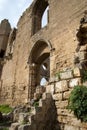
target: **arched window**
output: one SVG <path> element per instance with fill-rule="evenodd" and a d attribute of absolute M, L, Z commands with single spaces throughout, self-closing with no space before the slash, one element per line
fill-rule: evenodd
<path fill-rule="evenodd" d="M 48 8 L 46 8 L 42 17 L 41 28 L 45 27 L 48 23 L 49 21 L 49 6 L 46 7 Z"/>
<path fill-rule="evenodd" d="M 48 18 L 47 14 L 48 15 L 47 11 L 48 13 L 49 5 L 47 0 L 37 0 L 35 3 L 35 4 L 32 11 L 32 35 L 36 33 L 38 31 L 43 27 L 44 27 L 42 23 L 43 22 L 43 18 L 46 20 L 44 21 L 49 21 L 47 20 Z M 45 16 L 45 17 L 44 18 L 44 16 Z M 46 23 L 47 25 L 47 22 Z"/>

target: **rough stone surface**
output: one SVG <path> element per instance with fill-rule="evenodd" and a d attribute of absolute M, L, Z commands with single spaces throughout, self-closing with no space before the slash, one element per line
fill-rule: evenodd
<path fill-rule="evenodd" d="M 73 74 L 71 70 L 68 71 L 60 73 L 60 78 L 63 79 L 68 79 L 73 78 Z"/>
<path fill-rule="evenodd" d="M 74 87 L 81 84 L 81 79 L 79 78 L 73 78 L 75 79 L 71 79 L 69 83 L 69 87 L 73 88 Z"/>
<path fill-rule="evenodd" d="M 73 126 L 65 125 L 65 126 L 64 130 L 79 130 L 78 126 L 77 128 Z"/>
<path fill-rule="evenodd" d="M 27 130 L 31 129 L 31 126 L 27 124 L 26 125 L 22 125 L 18 127 L 18 130 Z"/>
<path fill-rule="evenodd" d="M 78 29 L 80 20 L 83 16 L 83 13 L 86 9 L 86 0 L 82 1 L 82 0 L 78 1 L 74 0 L 75 1 L 61 1 L 57 4 L 55 4 L 59 2 L 56 0 L 50 0 L 49 3 L 50 8 L 49 13 L 49 18 L 47 26 L 40 28 L 40 20 L 39 9 L 40 11 L 43 15 L 43 10 L 45 10 L 45 5 L 48 5 L 47 1 L 43 0 L 43 8 L 41 4 L 41 3 L 33 1 L 31 6 L 23 13 L 18 22 L 17 29 L 17 34 L 15 29 L 11 30 L 10 29 L 8 24 L 7 26 L 8 34 L 9 34 L 7 38 L 9 43 L 5 42 L 8 50 L 11 49 L 11 53 L 9 55 L 8 52 L 10 52 L 6 50 L 6 56 L 5 63 L 3 66 L 3 72 L 1 66 L 1 76 L 0 97 L 0 103 L 8 103 L 15 106 L 15 105 L 24 103 L 30 99 L 33 95 L 35 91 L 36 86 L 41 84 L 40 83 L 40 79 L 41 80 L 39 68 L 42 63 L 46 66 L 47 66 L 47 70 L 45 71 L 41 70 L 41 75 L 44 75 L 47 79 L 47 83 L 49 80 L 49 73 L 50 73 L 50 78 L 52 77 L 58 72 L 66 68 L 72 68 L 73 66 L 73 59 L 74 55 L 78 42 L 76 38 L 76 30 Z M 66 78 L 70 78 L 72 77 L 71 72 L 68 72 L 68 74 L 64 74 L 62 75 L 66 75 Z M 39 18 L 36 22 L 31 22 L 35 20 L 36 19 L 34 18 Z M 1 33 L 5 31 L 2 27 Z M 35 7 L 41 7 L 41 9 Z M 38 12 L 36 15 L 35 11 L 36 12 Z M 35 10 L 33 13 L 31 12 Z M 10 55 L 10 59 L 9 61 L 9 57 Z M 50 58 L 50 62 L 48 62 L 49 60 Z M 49 68 L 50 68 L 50 72 L 49 72 Z M 37 74 L 36 72 L 35 70 L 37 70 Z M 35 23 L 34 25 L 32 24 Z M 44 46 L 45 48 L 42 47 Z M 34 64 L 37 63 L 36 65 Z"/>
<path fill-rule="evenodd" d="M 54 94 L 54 85 L 55 84 L 46 86 L 46 92 L 49 93 Z"/>
<path fill-rule="evenodd" d="M 73 70 L 74 77 L 78 77 L 81 76 L 81 73 L 79 68 L 77 67 L 76 66 Z"/>
<path fill-rule="evenodd" d="M 10 129 L 11 130 L 18 130 L 18 128 L 20 125 L 20 124 L 16 122 L 17 123 L 12 123 Z"/>
<path fill-rule="evenodd" d="M 0 28 L 0 104 L 9 104 L 13 106 L 24 104 L 33 101 L 34 95 L 37 100 L 37 94 L 41 93 L 42 98 L 39 108 L 35 110 L 34 116 L 32 116 L 31 122 L 36 123 L 38 130 L 46 129 L 47 130 L 57 130 L 61 128 L 61 130 L 79 130 L 87 128 L 87 124 L 79 122 L 76 118 L 71 115 L 65 110 L 67 106 L 68 102 L 68 98 L 71 91 L 75 85 L 80 85 L 81 83 L 80 74 L 79 70 L 87 69 L 87 45 L 86 47 L 87 41 L 87 13 L 83 18 L 83 13 L 87 8 L 87 0 L 66 0 L 61 1 L 55 0 L 34 0 L 30 6 L 22 15 L 19 20 L 17 25 L 17 29 L 11 29 L 9 22 L 6 19 L 1 21 Z M 48 7 L 48 20 L 47 26 L 41 27 L 42 18 L 44 11 Z M 19 112 L 23 112 L 16 109 L 14 119 L 14 121 L 18 121 L 19 117 Z M 35 89 L 41 85 L 42 87 L 47 86 L 46 93 L 43 94 L 42 89 Z M 19 130 L 29 129 L 27 125 L 19 127 Z M 14 123 L 14 128 L 11 130 L 16 130 L 16 126 L 18 127 L 18 125 Z M 34 130 L 37 128 L 32 125 L 31 129 Z M 24 117 L 22 116 L 20 120 L 23 121 Z M 43 85 L 43 78 L 46 81 Z M 78 67 L 73 70 L 74 66 Z M 57 73 L 58 79 L 55 78 Z M 52 103 L 52 95 L 54 100 Z M 54 116 L 59 113 L 60 115 Z M 77 56 L 74 58 L 74 54 Z M 51 96 L 50 101 L 48 100 Z M 49 91 L 51 94 L 50 96 Z"/>
<path fill-rule="evenodd" d="M 56 93 L 58 94 L 54 94 L 53 97 L 54 100 L 62 100 L 63 98 L 63 97 L 62 93 Z"/>
<path fill-rule="evenodd" d="M 55 87 L 55 91 L 56 93 L 59 92 L 67 91 L 68 89 L 68 84 L 66 80 L 62 80 L 64 81 L 60 81 L 56 83 Z"/>

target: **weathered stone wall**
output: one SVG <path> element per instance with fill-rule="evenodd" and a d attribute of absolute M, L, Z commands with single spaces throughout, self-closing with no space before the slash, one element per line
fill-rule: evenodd
<path fill-rule="evenodd" d="M 65 1 L 57 0 L 49 0 L 49 22 L 47 26 L 39 30 L 33 35 L 32 34 L 32 26 L 33 12 L 32 12 L 35 5 L 36 0 L 34 0 L 32 4 L 23 14 L 19 20 L 18 25 L 15 41 L 14 49 L 12 57 L 12 59 L 6 61 L 3 67 L 3 70 L 1 80 L 1 99 L 0 97 L 2 103 L 12 103 L 12 105 L 23 103 L 27 101 L 29 97 L 29 87 L 30 81 L 29 83 L 30 78 L 29 76 L 30 72 L 29 67 L 29 57 L 31 53 L 32 49 L 38 40 L 42 39 L 44 40 L 52 46 L 50 49 L 50 77 L 54 76 L 54 75 L 57 71 L 62 70 L 66 68 L 72 68 L 73 66 L 73 59 L 75 51 L 77 45 L 76 32 L 79 26 L 79 22 L 81 18 L 82 16 L 83 18 L 83 13 L 86 9 L 87 4 L 86 0 L 75 0 L 71 1 L 69 0 Z"/>
<path fill-rule="evenodd" d="M 60 130 L 86 130 L 87 128 L 87 123 L 83 122 L 82 122 L 75 117 L 72 111 L 71 113 L 67 108 L 68 104 L 68 99 L 70 95 L 71 92 L 76 85 L 80 85 L 82 84 L 81 80 L 80 71 L 78 68 L 74 68 L 72 72 L 72 70 L 69 70 L 64 72 L 60 72 L 60 80 L 56 78 L 55 78 L 53 82 L 52 80 L 48 86 L 46 86 L 46 92 L 48 92 L 49 94 L 49 92 L 53 95 L 53 99 L 54 99 L 57 112 L 57 120 L 59 124 Z"/>

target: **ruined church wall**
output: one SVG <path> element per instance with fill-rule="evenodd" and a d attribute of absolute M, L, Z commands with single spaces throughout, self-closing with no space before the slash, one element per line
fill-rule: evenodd
<path fill-rule="evenodd" d="M 68 68 L 73 67 L 73 60 L 76 47 L 78 42 L 77 43 L 76 34 L 76 29 L 78 29 L 80 20 L 83 16 L 83 12 L 86 10 L 86 6 L 87 4 L 86 0 L 82 1 L 83 0 L 75 0 L 71 1 L 69 0 L 65 1 L 57 0 L 49 0 L 49 22 L 47 26 L 43 28 L 33 35 L 32 34 L 32 12 L 33 4 L 25 11 L 19 20 L 18 24 L 18 28 L 16 37 L 13 55 L 12 59 L 6 62 L 3 68 L 2 77 L 1 76 L 2 84 L 2 92 L 5 93 L 11 94 L 11 92 L 13 93 L 13 97 L 5 96 L 8 101 L 9 98 L 9 102 L 14 102 L 14 104 L 17 104 L 22 102 L 26 102 L 28 98 L 29 80 L 29 65 L 28 60 L 31 50 L 31 49 L 38 40 L 43 39 L 50 42 L 52 46 L 52 48 L 50 58 L 50 64 L 51 76 L 53 76 L 57 71 L 62 70 L 65 68 Z M 7 86 L 8 83 L 8 88 Z M 4 90 L 5 87 L 5 92 Z"/>
<path fill-rule="evenodd" d="M 63 1 L 59 0 L 58 2 L 57 0 L 54 2 L 55 1 L 51 1 L 49 17 L 50 25 L 49 23 L 50 40 L 52 44 L 55 49 L 53 59 L 52 57 L 53 63 L 52 62 L 53 69 L 53 73 L 57 70 L 61 70 L 65 68 L 72 67 L 73 67 L 73 63 L 74 55 L 76 48 L 76 47 L 78 43 L 76 36 L 77 30 L 79 28 L 80 20 L 83 16 L 83 12 L 87 9 L 87 4 L 86 0 L 82 1 L 83 0 L 78 1 L 78 0 L 69 1 L 71 0 Z"/>
<path fill-rule="evenodd" d="M 56 126 L 55 124 L 56 129 L 65 130 L 86 130 L 87 128 L 87 123 L 85 122 L 81 122 L 81 120 L 77 118 L 74 114 L 74 112 L 72 112 L 67 108 L 69 100 L 68 101 L 71 92 L 74 88 L 74 87 L 79 85 L 86 84 L 86 82 L 84 83 L 82 83 L 81 74 L 79 68 L 78 69 L 77 67 L 72 70 L 64 71 L 65 72 L 60 72 L 60 79 L 53 81 L 55 82 L 50 82 L 48 86 L 46 86 L 46 92 L 49 93 L 49 92 L 51 93 L 53 98 L 55 102 L 56 111 L 57 117 L 56 116 L 57 122 Z"/>
<path fill-rule="evenodd" d="M 10 104 L 15 105 L 22 102 L 25 103 L 28 98 L 28 89 L 29 73 L 29 67 L 27 61 L 28 63 L 29 51 L 30 47 L 29 46 L 30 28 L 30 21 L 29 16 L 26 15 L 30 15 L 28 14 L 30 13 L 26 14 L 27 13 L 23 14 L 23 19 L 21 16 L 20 25 L 18 25 L 18 28 L 16 36 L 15 43 L 13 50 L 13 55 L 11 59 L 7 60 L 3 68 L 1 80 L 2 82 L 2 89 L 1 93 L 5 94 L 7 93 L 9 94 L 5 96 L 5 100 L 3 99 L 3 104 L 4 102 L 8 104 L 8 103 L 12 103 Z M 10 98 L 9 96 L 10 93 Z M 3 97 L 3 95 L 1 96 Z"/>

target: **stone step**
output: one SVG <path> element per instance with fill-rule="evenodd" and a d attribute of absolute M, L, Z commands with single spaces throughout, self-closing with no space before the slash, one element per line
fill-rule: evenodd
<path fill-rule="evenodd" d="M 22 125 L 18 127 L 18 130 L 31 130 L 31 125 L 29 124 L 24 124 L 26 125 Z"/>
<path fill-rule="evenodd" d="M 30 114 L 35 115 L 36 113 L 35 107 L 33 106 L 31 106 Z"/>
<path fill-rule="evenodd" d="M 20 125 L 20 123 L 16 122 L 17 123 L 12 123 L 10 128 L 8 129 L 11 130 L 18 130 L 18 128 Z"/>

